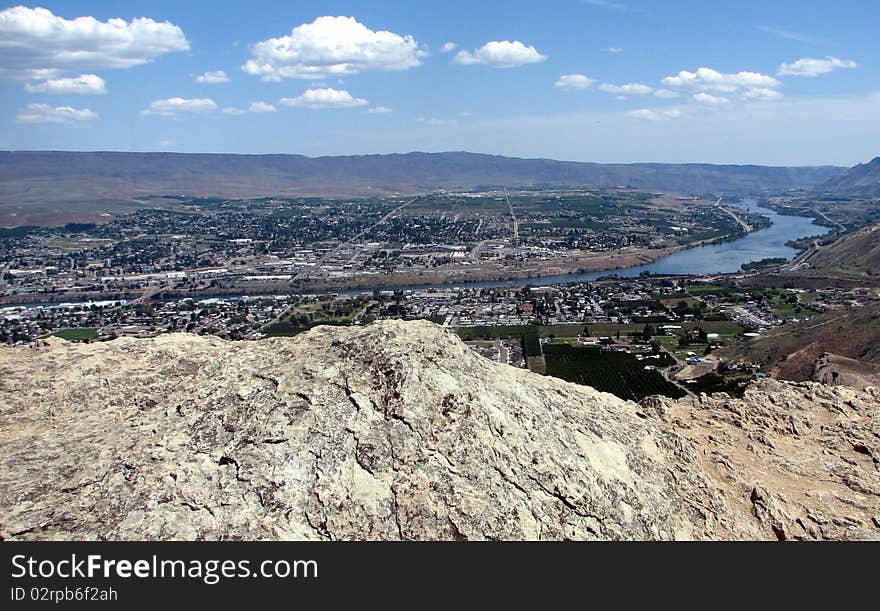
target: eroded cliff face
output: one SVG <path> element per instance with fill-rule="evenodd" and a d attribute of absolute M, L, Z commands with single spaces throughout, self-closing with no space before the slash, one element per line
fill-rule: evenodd
<path fill-rule="evenodd" d="M 0 350 L 0 534 L 7 539 L 639 539 L 880 538 L 880 392 L 768 381 L 750 390 L 745 399 L 650 399 L 639 405 L 587 388 L 493 363 L 472 353 L 456 338 L 431 323 L 388 321 L 361 328 L 320 327 L 295 338 L 240 343 L 189 335 L 166 335 L 150 340 L 123 339 L 101 344 L 71 344 L 54 338 L 41 346 Z"/>

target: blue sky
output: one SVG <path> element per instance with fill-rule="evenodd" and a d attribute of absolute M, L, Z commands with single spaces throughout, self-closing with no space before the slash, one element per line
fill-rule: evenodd
<path fill-rule="evenodd" d="M 457 150 L 599 162 L 683 162 L 850 165 L 880 154 L 880 37 L 880 3 L 871 0 L 739 2 L 603 0 L 391 2 L 179 1 L 126 2 L 68 1 L 24 5 L 0 4 L 0 149 L 124 150 L 202 152 L 348 154 Z"/>

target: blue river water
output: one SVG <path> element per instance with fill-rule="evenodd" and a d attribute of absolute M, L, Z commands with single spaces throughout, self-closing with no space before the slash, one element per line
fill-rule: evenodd
<path fill-rule="evenodd" d="M 627 268 L 521 279 L 399 287 L 393 287 L 400 290 L 436 287 L 437 288 L 458 286 L 472 288 L 486 288 L 520 286 L 528 284 L 556 284 L 591 281 L 604 276 L 635 277 L 643 273 L 666 275 L 704 275 L 739 272 L 742 264 L 767 258 L 793 258 L 797 253 L 796 249 L 786 246 L 787 241 L 828 233 L 831 229 L 814 223 L 811 217 L 781 215 L 770 209 L 759 206 L 754 198 L 746 198 L 734 204 L 742 209 L 770 218 L 772 222 L 771 226 L 748 234 L 738 239 L 685 249 L 651 263 Z"/>
<path fill-rule="evenodd" d="M 545 285 L 592 281 L 604 276 L 615 275 L 622 278 L 636 277 L 643 273 L 663 275 L 706 275 L 739 272 L 742 264 L 767 258 L 793 258 L 798 251 L 785 245 L 788 241 L 828 233 L 831 229 L 813 223 L 813 218 L 781 215 L 772 210 L 758 206 L 754 198 L 746 198 L 734 204 L 742 209 L 768 217 L 773 221 L 770 227 L 756 231 L 734 240 L 685 249 L 649 264 L 625 268 L 550 276 L 505 280 L 385 287 L 376 287 L 380 290 L 414 290 L 434 288 L 438 289 L 458 287 L 477 288 L 512 287 L 530 285 Z M 369 292 L 374 289 L 334 291 L 342 295 L 353 295 Z M 225 294 L 213 297 L 221 299 L 240 299 L 242 294 Z M 20 304 L 30 308 L 41 304 Z"/>

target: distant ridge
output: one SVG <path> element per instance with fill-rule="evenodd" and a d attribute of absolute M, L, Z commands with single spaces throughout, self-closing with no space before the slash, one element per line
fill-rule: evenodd
<path fill-rule="evenodd" d="M 361 196 L 477 188 L 481 186 L 550 186 L 609 187 L 627 185 L 639 188 L 690 193 L 719 192 L 761 192 L 816 187 L 845 171 L 835 167 L 768 167 L 749 165 L 669 164 L 605 164 L 517 158 L 462 152 L 396 154 L 310 158 L 300 155 L 253 155 L 158 153 L 25 151 L 0 153 L 0 209 L 25 205 L 56 206 L 60 204 L 97 207 L 130 202 L 139 197 L 173 194 L 193 196 L 243 197 L 260 196 Z"/>
<path fill-rule="evenodd" d="M 864 164 L 859 164 L 836 176 L 820 186 L 820 190 L 841 194 L 874 197 L 880 196 L 880 155 L 869 162 Z"/>

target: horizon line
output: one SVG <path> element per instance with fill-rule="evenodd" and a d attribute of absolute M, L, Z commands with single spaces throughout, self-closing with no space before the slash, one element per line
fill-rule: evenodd
<path fill-rule="evenodd" d="M 252 157 L 298 157 L 308 159 L 327 159 L 404 156 L 411 155 L 440 155 L 463 154 L 487 157 L 497 157 L 513 160 L 538 161 L 550 161 L 560 163 L 583 164 L 606 166 L 628 166 L 651 165 L 667 166 L 684 165 L 698 165 L 724 167 L 810 168 L 849 168 L 854 166 L 829 164 L 775 165 L 743 162 L 731 163 L 716 163 L 697 161 L 668 161 L 606 162 L 569 160 L 546 157 L 528 157 L 461 150 L 431 151 L 415 150 L 404 152 L 320 155 L 312 156 L 299 153 L 280 152 L 272 153 L 203 152 L 181 151 L 147 151 L 143 150 L 133 151 L 99 149 L 93 150 L 33 149 L 0 149 L 0 154 L 43 153 L 78 154 L 121 154 L 144 155 L 188 155 Z M 880 157 L 879 156 L 858 164 L 867 163 Z"/>

